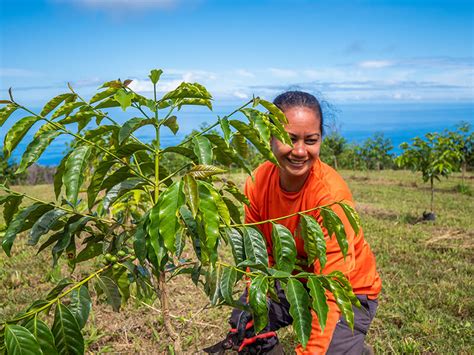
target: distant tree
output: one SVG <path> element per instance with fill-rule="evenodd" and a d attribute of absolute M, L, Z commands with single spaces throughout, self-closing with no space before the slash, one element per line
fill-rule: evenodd
<path fill-rule="evenodd" d="M 440 181 L 440 177 L 448 177 L 456 168 L 459 153 L 453 148 L 454 144 L 450 140 L 448 136 L 435 133 L 427 133 L 424 138 L 417 137 L 413 138 L 411 144 L 404 142 L 399 146 L 404 152 L 396 158 L 396 163 L 401 167 L 408 168 L 414 171 L 418 171 L 422 173 L 422 178 L 424 182 L 430 182 L 431 194 L 431 198 L 430 209 L 432 214 L 434 211 L 433 205 L 434 197 L 434 180 Z"/>
<path fill-rule="evenodd" d="M 368 138 L 363 144 L 361 148 L 361 154 L 366 163 L 367 169 L 374 169 L 379 170 L 384 169 L 391 168 L 393 164 L 393 154 L 389 152 L 394 148 L 389 138 L 385 138 L 383 133 L 375 133 L 373 138 Z"/>
<path fill-rule="evenodd" d="M 453 149 L 457 150 L 458 158 L 459 168 L 462 174 L 462 184 L 464 187 L 465 179 L 465 175 L 468 167 L 472 168 L 474 165 L 474 131 L 471 131 L 471 125 L 466 122 L 462 122 L 457 126 L 455 131 L 446 131 L 445 134 L 450 141 Z"/>
<path fill-rule="evenodd" d="M 356 143 L 347 144 L 343 152 L 339 158 L 339 164 L 341 168 L 355 170 L 366 170 L 367 166 L 366 162 L 363 158 L 362 150 L 361 146 Z"/>
<path fill-rule="evenodd" d="M 322 160 L 334 167 L 336 169 L 340 168 L 339 167 L 338 161 L 340 157 L 344 152 L 347 147 L 347 143 L 346 139 L 341 136 L 338 132 L 335 131 L 324 137 L 323 142 L 321 146 L 321 150 L 320 155 Z"/>

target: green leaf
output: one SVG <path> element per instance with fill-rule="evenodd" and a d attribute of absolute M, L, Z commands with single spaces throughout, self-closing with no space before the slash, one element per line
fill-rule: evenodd
<path fill-rule="evenodd" d="M 146 239 L 147 235 L 145 227 L 145 224 L 148 220 L 149 213 L 146 213 L 142 218 L 137 226 L 135 233 L 133 237 L 133 246 L 135 254 L 140 262 L 143 264 L 145 260 L 146 254 Z"/>
<path fill-rule="evenodd" d="M 89 103 L 92 104 L 96 102 L 100 101 L 113 95 L 120 89 L 120 86 L 112 86 L 114 87 L 109 87 L 109 88 L 96 94 L 90 99 Z"/>
<path fill-rule="evenodd" d="M 11 325 L 7 324 L 5 327 L 5 343 L 8 354 L 16 355 L 31 354 L 43 354 L 43 353 L 37 341 L 27 328 L 17 325 Z"/>
<path fill-rule="evenodd" d="M 66 306 L 59 302 L 56 307 L 52 328 L 52 332 L 54 336 L 56 347 L 58 350 L 59 354 L 84 354 L 84 340 L 76 320 L 70 310 Z"/>
<path fill-rule="evenodd" d="M 187 83 L 183 82 L 174 90 L 169 92 L 162 97 L 161 101 L 172 99 L 194 98 L 207 99 L 211 99 L 212 97 L 208 91 L 201 85 L 197 83 Z"/>
<path fill-rule="evenodd" d="M 92 209 L 96 201 L 96 198 L 101 188 L 102 183 L 105 177 L 112 167 L 116 162 L 113 160 L 107 160 L 99 163 L 99 164 L 93 174 L 87 191 L 88 201 L 88 209 Z"/>
<path fill-rule="evenodd" d="M 321 279 L 324 286 L 332 292 L 336 300 L 336 303 L 341 312 L 342 316 L 343 316 L 352 330 L 354 327 L 354 313 L 352 308 L 352 304 L 345 291 L 343 287 L 339 283 L 338 281 L 334 280 L 329 277 L 326 277 Z"/>
<path fill-rule="evenodd" d="M 232 296 L 233 292 L 233 288 L 237 280 L 237 273 L 236 269 L 229 267 L 224 267 L 222 273 L 220 283 L 220 291 L 223 297 L 227 304 L 232 305 L 234 301 Z"/>
<path fill-rule="evenodd" d="M 106 276 L 100 276 L 96 279 L 100 288 L 105 294 L 107 298 L 107 301 L 112 307 L 115 312 L 119 312 L 121 304 L 121 296 L 118 287 L 113 280 Z"/>
<path fill-rule="evenodd" d="M 187 201 L 192 213 L 193 217 L 195 218 L 198 212 L 199 204 L 199 195 L 197 183 L 192 175 L 186 174 L 183 178 L 184 185 L 183 186 L 183 190 Z"/>
<path fill-rule="evenodd" d="M 50 113 L 53 110 L 60 104 L 64 101 L 75 100 L 76 96 L 75 94 L 71 93 L 64 93 L 66 94 L 61 94 L 55 97 L 48 102 L 43 108 L 40 114 L 40 116 L 44 117 Z"/>
<path fill-rule="evenodd" d="M 49 232 L 57 223 L 60 218 L 67 214 L 67 212 L 61 209 L 54 209 L 47 212 L 38 219 L 34 224 L 29 233 L 28 245 L 36 245 L 38 242 L 41 236 Z"/>
<path fill-rule="evenodd" d="M 63 115 L 64 115 L 68 116 L 73 110 L 77 108 L 85 105 L 85 103 L 83 102 L 70 102 L 66 103 L 55 111 L 50 118 L 54 119 Z"/>
<path fill-rule="evenodd" d="M 218 191 L 216 191 L 213 185 L 204 182 L 208 188 L 212 195 L 218 209 L 218 212 L 219 216 L 225 224 L 225 225 L 229 226 L 231 222 L 229 210 L 228 211 L 227 206 L 224 201 L 221 195 Z"/>
<path fill-rule="evenodd" d="M 181 109 L 182 106 L 188 105 L 192 105 L 205 106 L 212 110 L 212 104 L 211 100 L 207 99 L 195 98 L 181 98 L 183 99 L 179 99 L 175 100 L 174 104 L 179 108 L 177 109 Z"/>
<path fill-rule="evenodd" d="M 313 309 L 316 313 L 318 317 L 318 321 L 323 332 L 327 321 L 327 316 L 329 309 L 326 298 L 325 291 L 321 282 L 316 276 L 312 276 L 308 278 L 307 283 L 307 287 L 309 288 L 312 301 L 311 305 Z"/>
<path fill-rule="evenodd" d="M 268 267 L 268 255 L 264 238 L 260 231 L 253 227 L 249 227 L 243 226 L 241 229 L 243 236 L 245 254 L 247 259 L 255 264 L 259 264 Z"/>
<path fill-rule="evenodd" d="M 25 208 L 20 211 L 15 215 L 10 224 L 9 224 L 2 241 L 2 247 L 7 255 L 10 256 L 10 252 L 15 239 L 18 233 L 19 233 L 30 228 L 40 216 L 53 208 L 53 206 L 38 202 Z"/>
<path fill-rule="evenodd" d="M 140 178 L 130 178 L 116 185 L 109 190 L 105 196 L 102 201 L 104 209 L 108 210 L 113 203 L 119 198 L 127 192 L 138 188 L 144 185 L 145 181 Z"/>
<path fill-rule="evenodd" d="M 149 125 L 155 125 L 155 120 L 153 119 L 144 119 L 140 117 L 135 117 L 125 122 L 120 129 L 119 134 L 119 143 L 120 145 L 136 130 L 144 126 Z"/>
<path fill-rule="evenodd" d="M 15 122 L 5 136 L 3 149 L 4 153 L 4 159 L 7 159 L 10 155 L 12 151 L 16 148 L 18 144 L 26 134 L 31 127 L 40 119 L 38 116 L 27 116 Z"/>
<path fill-rule="evenodd" d="M 338 204 L 343 210 L 353 229 L 356 235 L 359 233 L 360 227 L 360 220 L 359 216 L 355 210 L 349 205 L 345 203 L 338 202 Z"/>
<path fill-rule="evenodd" d="M 202 179 L 215 175 L 219 174 L 223 174 L 227 171 L 212 165 L 194 165 L 189 171 L 187 175 L 189 175 L 193 177 L 193 178 Z"/>
<path fill-rule="evenodd" d="M 304 249 L 307 255 L 308 265 L 312 265 L 317 257 L 320 263 L 320 269 L 323 270 L 325 266 L 327 261 L 326 252 L 326 241 L 324 237 L 324 234 L 319 224 L 313 217 L 308 215 L 300 214 L 301 234 L 304 241 Z"/>
<path fill-rule="evenodd" d="M 172 146 L 162 150 L 160 153 L 162 154 L 167 153 L 175 153 L 183 156 L 190 159 L 197 164 L 198 158 L 194 152 L 190 149 L 185 147 L 176 146 Z"/>
<path fill-rule="evenodd" d="M 86 247 L 79 252 L 75 259 L 75 263 L 79 263 L 90 259 L 102 254 L 103 252 L 103 244 L 94 240 L 89 243 L 87 243 Z"/>
<path fill-rule="evenodd" d="M 45 299 L 48 301 L 50 301 L 54 299 L 67 287 L 73 284 L 73 281 L 69 278 L 62 278 L 58 283 L 53 289 L 48 292 Z"/>
<path fill-rule="evenodd" d="M 69 157 L 66 162 L 65 166 L 65 170 L 62 179 L 65 187 L 67 200 L 74 206 L 76 206 L 78 202 L 78 195 L 83 182 L 86 175 L 86 170 L 89 164 L 89 157 L 91 153 L 91 147 L 84 145 L 76 148 L 70 153 Z"/>
<path fill-rule="evenodd" d="M 258 132 L 263 142 L 270 140 L 270 136 L 269 123 L 265 116 L 260 111 L 250 108 L 245 108 L 240 110 L 248 119 Z"/>
<path fill-rule="evenodd" d="M 336 238 L 344 258 L 347 254 L 348 248 L 348 243 L 344 226 L 342 222 L 336 213 L 330 209 L 324 207 L 321 211 L 321 215 L 323 219 L 323 225 L 327 230 L 329 236 L 336 235 Z"/>
<path fill-rule="evenodd" d="M 250 202 L 246 196 L 239 189 L 232 181 L 226 181 L 226 185 L 224 186 L 224 190 L 230 193 L 237 200 L 249 206 Z"/>
<path fill-rule="evenodd" d="M 62 159 L 56 169 L 54 176 L 53 182 L 55 195 L 56 199 L 58 199 L 61 192 L 62 186 L 62 178 L 64 173 L 66 162 L 69 157 L 70 153 L 67 153 Z"/>
<path fill-rule="evenodd" d="M 247 171 L 247 173 L 251 174 L 251 169 L 247 161 L 245 160 L 232 149 L 221 136 L 213 134 L 206 134 L 205 137 L 208 138 L 215 147 L 214 152 L 218 161 L 223 164 L 226 165 L 236 164 Z"/>
<path fill-rule="evenodd" d="M 120 106 L 120 103 L 114 98 L 110 97 L 104 100 L 94 107 L 94 109 L 101 109 L 105 108 L 116 107 Z"/>
<path fill-rule="evenodd" d="M 146 150 L 150 150 L 151 148 L 145 144 L 141 143 L 130 143 L 122 145 L 116 152 L 116 155 L 120 158 L 124 158 L 129 157 L 134 154 L 141 151 Z"/>
<path fill-rule="evenodd" d="M 212 147 L 210 141 L 205 137 L 201 136 L 197 136 L 192 139 L 194 151 L 195 154 L 198 158 L 200 164 L 205 165 L 212 165 L 213 156 L 212 151 Z"/>
<path fill-rule="evenodd" d="M 17 110 L 18 108 L 19 107 L 14 104 L 10 104 L 0 109 L 0 127 L 3 126 L 3 125 L 13 112 Z"/>
<path fill-rule="evenodd" d="M 35 162 L 54 139 L 61 134 L 61 132 L 55 131 L 48 131 L 38 137 L 30 143 L 27 147 L 25 152 L 22 157 L 19 167 L 16 172 L 18 174 L 25 172 L 28 167 Z"/>
<path fill-rule="evenodd" d="M 312 324 L 312 316 L 308 307 L 310 303 L 309 297 L 302 283 L 294 278 L 290 278 L 288 281 L 285 294 L 290 305 L 290 309 L 289 312 L 293 319 L 293 328 L 297 335 L 298 340 L 302 345 L 305 349 L 312 329 L 311 322 Z"/>
<path fill-rule="evenodd" d="M 264 107 L 272 114 L 283 124 L 287 124 L 289 122 L 284 114 L 277 106 L 270 102 L 262 99 L 261 100 L 260 98 L 259 103 Z"/>
<path fill-rule="evenodd" d="M 272 152 L 270 148 L 270 141 L 264 141 L 261 139 L 257 130 L 241 121 L 235 120 L 231 120 L 230 124 L 235 128 L 256 147 L 259 152 L 268 160 L 269 160 L 278 166 L 278 163 Z"/>
<path fill-rule="evenodd" d="M 215 198 L 211 191 L 207 185 L 201 181 L 198 181 L 199 203 L 199 210 L 203 218 L 203 222 L 206 240 L 206 245 L 208 250 L 214 250 L 217 240 L 219 236 L 219 213 Z"/>
<path fill-rule="evenodd" d="M 228 147 L 230 143 L 231 132 L 232 134 L 230 127 L 229 122 L 227 117 L 222 117 L 224 118 L 219 118 L 219 123 L 223 133 L 225 142 L 227 142 L 226 143 Z"/>
<path fill-rule="evenodd" d="M 79 290 L 75 288 L 71 293 L 71 302 L 69 308 L 71 312 L 75 318 L 81 330 L 87 322 L 92 305 L 92 302 L 89 293 L 88 288 L 84 285 L 82 285 Z"/>
<path fill-rule="evenodd" d="M 49 354 L 53 355 L 58 354 L 55 346 L 54 339 L 53 335 L 47 324 L 42 321 L 35 316 L 35 317 L 30 320 L 25 326 L 31 333 L 36 339 L 43 353 L 49 355 Z"/>
<path fill-rule="evenodd" d="M 237 224 L 241 224 L 241 213 L 240 209 L 236 206 L 232 200 L 224 196 L 223 195 L 223 200 L 226 205 L 231 217 L 232 221 Z"/>
<path fill-rule="evenodd" d="M 149 77 L 151 81 L 153 84 L 157 84 L 163 72 L 161 69 L 154 69 L 150 71 L 150 73 Z"/>
<path fill-rule="evenodd" d="M 115 100 L 120 103 L 120 105 L 123 111 L 125 111 L 127 107 L 129 107 L 131 104 L 133 96 L 133 93 L 128 92 L 124 89 L 120 89 L 115 93 L 114 98 Z"/>
<path fill-rule="evenodd" d="M 350 299 L 352 304 L 358 307 L 361 307 L 360 302 L 356 295 L 355 295 L 353 291 L 352 286 L 344 274 L 340 271 L 335 271 L 331 272 L 328 276 L 336 278 L 339 282 L 343 288 L 346 293 L 347 297 Z"/>
<path fill-rule="evenodd" d="M 291 232 L 284 226 L 280 224 L 273 224 L 272 232 L 273 250 L 273 256 L 278 270 L 290 272 L 294 269 L 297 254 L 296 251 L 296 247 L 294 238 Z"/>
<path fill-rule="evenodd" d="M 5 224 L 9 225 L 13 217 L 17 212 L 19 207 L 21 204 L 23 197 L 22 195 L 6 195 L 4 196 L 0 196 L 0 205 L 4 205 L 3 213 Z"/>
<path fill-rule="evenodd" d="M 249 147 L 246 139 L 241 133 L 237 131 L 233 136 L 231 143 L 231 144 L 242 158 L 246 159 L 249 155 Z"/>
<path fill-rule="evenodd" d="M 257 333 L 264 329 L 268 322 L 267 292 L 268 290 L 268 280 L 264 275 L 259 275 L 253 279 L 250 285 L 248 294 L 249 296 L 249 302 L 252 312 L 254 323 L 255 333 Z"/>
<path fill-rule="evenodd" d="M 176 116 L 172 116 L 168 118 L 163 122 L 163 125 L 167 127 L 172 131 L 175 136 L 179 129 L 179 127 L 177 123 L 177 118 Z"/>
<path fill-rule="evenodd" d="M 184 203 L 183 184 L 181 180 L 174 183 L 162 193 L 158 202 L 151 211 L 149 216 L 150 222 L 148 229 L 151 239 L 162 237 L 165 247 L 173 253 L 175 250 L 175 244 L 176 234 L 180 226 L 178 215 L 180 208 Z"/>

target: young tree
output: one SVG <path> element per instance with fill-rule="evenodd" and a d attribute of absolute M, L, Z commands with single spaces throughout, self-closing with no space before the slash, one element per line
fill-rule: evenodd
<path fill-rule="evenodd" d="M 328 135 L 324 138 L 321 146 L 321 150 L 320 155 L 322 160 L 326 162 L 332 166 L 336 169 L 338 169 L 340 156 L 343 154 L 347 146 L 347 141 L 336 131 L 334 131 Z"/>
<path fill-rule="evenodd" d="M 455 128 L 458 128 L 454 131 L 446 131 L 445 134 L 450 141 L 453 147 L 457 152 L 459 167 L 461 171 L 462 175 L 462 187 L 465 183 L 465 175 L 468 167 L 472 167 L 474 164 L 474 133 L 471 129 L 471 125 L 467 122 L 462 122 Z"/>
<path fill-rule="evenodd" d="M 392 166 L 393 160 L 393 156 L 390 152 L 393 148 L 390 138 L 385 138 L 383 133 L 375 133 L 373 138 L 368 138 L 363 144 L 361 148 L 361 154 L 366 163 L 368 169 L 374 169 L 379 170 L 389 168 Z"/>
<path fill-rule="evenodd" d="M 411 144 L 404 142 L 400 146 L 403 151 L 401 155 L 396 158 L 396 162 L 398 166 L 416 171 L 421 172 L 423 181 L 430 182 L 431 197 L 430 204 L 431 218 L 434 219 L 434 210 L 433 206 L 434 198 L 434 180 L 440 180 L 440 177 L 448 177 L 455 169 L 459 154 L 453 147 L 452 143 L 448 137 L 437 133 L 427 133 L 423 139 L 418 137 L 413 138 Z"/>
<path fill-rule="evenodd" d="M 266 246 L 262 234 L 252 225 L 242 224 L 238 205 L 248 201 L 231 181 L 218 177 L 224 170 L 211 164 L 214 160 L 226 166 L 229 161 L 250 173 L 247 161 L 240 155 L 236 140 L 247 140 L 268 160 L 277 162 L 270 148 L 270 135 L 290 145 L 292 141 L 284 129 L 287 117 L 270 102 L 255 98 L 178 145 L 164 148 L 160 146 L 161 130 L 169 129 L 176 134 L 179 128 L 176 114 L 183 105 L 202 105 L 212 108 L 212 95 L 199 83 L 183 83 L 159 99 L 156 86 L 163 71 L 152 70 L 149 77 L 154 87 L 153 98 L 149 99 L 129 89 L 130 80 L 106 82 L 88 102 L 72 89 L 50 100 L 39 114 L 15 101 L 12 95 L 0 112 L 0 126 L 16 110 L 26 111 L 27 115 L 14 124 L 7 134 L 8 152 L 12 151 L 36 122 L 44 122 L 26 149 L 17 171 L 22 172 L 35 162 L 56 137 L 65 133 L 74 137 L 71 148 L 61 161 L 54 177 L 55 201 L 43 201 L 0 184 L 6 194 L 0 198 L 7 227 L 2 240 L 2 248 L 10 257 L 17 235 L 27 231 L 29 245 L 39 245 L 39 251 L 51 249 L 53 264 L 65 263 L 70 266 L 71 278 L 64 279 L 47 295 L 13 318 L 0 323 L 0 352 L 17 353 L 83 353 L 85 349 L 81 330 L 87 321 L 91 304 L 90 291 L 93 283 L 117 311 L 133 292 L 138 299 L 151 298 L 158 291 L 164 325 L 176 352 L 182 351 L 179 333 L 169 314 L 170 297 L 166 279 L 171 275 L 188 274 L 196 285 L 202 285 L 212 305 L 228 305 L 249 310 L 253 313 L 255 333 L 261 331 L 267 324 L 267 296 L 271 296 L 275 280 L 296 290 L 289 301 L 297 316 L 293 319 L 298 339 L 305 347 L 311 330 L 311 307 L 324 327 L 327 309 L 325 292 L 333 292 L 343 316 L 353 326 L 352 304 L 360 305 L 347 280 L 339 271 L 326 275 L 303 272 L 298 265 L 325 261 L 326 242 L 320 224 L 308 213 L 318 209 L 329 235 L 336 238 L 344 257 L 347 252 L 347 240 L 343 224 L 330 205 L 318 206 L 298 213 L 306 223 L 301 232 L 308 254 L 307 260 L 296 260 L 295 238 L 278 221 L 289 216 L 261 222 L 274 224 L 274 265 L 269 266 Z M 71 281 L 76 265 L 92 259 L 100 259 L 106 265 L 75 282 Z M 248 305 L 234 299 L 235 284 L 244 276 L 248 278 L 253 294 Z M 103 108 L 120 107 L 125 111 L 133 110 L 133 117 L 120 126 Z M 142 142 L 134 136 L 134 130 L 148 125 L 156 132 L 152 143 Z M 186 158 L 181 166 L 169 172 L 162 164 L 163 157 L 170 154 Z M 356 233 L 359 227 L 357 216 L 352 208 L 340 201 L 336 203 L 343 209 Z M 233 263 L 223 262 L 218 251 L 228 245 L 232 248 Z M 194 251 L 194 258 L 183 260 L 182 253 L 186 246 Z M 54 308 L 54 318 L 51 325 L 43 315 Z M 246 122 L 231 118 L 237 111 L 246 115 Z M 21 208 L 22 200 L 33 200 L 33 204 Z M 85 129 L 94 118 L 98 127 Z M 220 127 L 223 136 L 211 132 L 216 127 Z M 309 280 L 307 290 L 301 283 L 301 279 Z M 261 104 L 265 112 L 256 109 Z"/>

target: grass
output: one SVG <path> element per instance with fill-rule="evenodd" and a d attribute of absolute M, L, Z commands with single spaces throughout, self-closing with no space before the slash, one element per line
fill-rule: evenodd
<path fill-rule="evenodd" d="M 421 218 L 423 212 L 429 208 L 430 194 L 428 184 L 423 184 L 418 175 L 403 171 L 360 172 L 341 171 L 352 191 L 360 214 L 366 238 L 376 256 L 378 268 L 383 281 L 383 290 L 379 300 L 378 312 L 367 338 L 377 353 L 474 354 L 473 312 L 474 308 L 473 251 L 474 222 L 472 216 L 474 201 L 471 193 L 474 189 L 474 175 L 468 176 L 465 189 L 460 189 L 460 177 L 456 175 L 436 184 L 435 203 L 436 221 L 424 223 Z M 97 303 L 85 331 L 89 351 L 96 353 L 116 352 L 123 353 L 166 353 L 168 340 L 164 331 L 158 301 L 149 306 L 145 306 L 132 299 L 120 313 L 115 313 L 105 304 Z M 66 276 L 67 268 L 50 272 L 50 258 L 47 251 L 35 257 L 34 249 L 26 246 L 25 237 L 20 237 L 14 245 L 12 258 L 0 255 L 0 319 L 7 319 L 49 290 L 61 275 Z M 182 332 L 183 345 L 186 353 L 195 353 L 223 338 L 228 330 L 227 319 L 230 310 L 226 308 L 209 308 L 205 294 L 182 276 L 171 281 L 172 309 L 175 324 Z M 16 187 L 16 189 L 50 201 L 53 195 L 51 186 Z M 291 352 L 294 342 L 290 330 L 282 330 L 279 335 L 286 349 Z M 244 176 L 238 175 L 232 178 L 243 184 Z"/>

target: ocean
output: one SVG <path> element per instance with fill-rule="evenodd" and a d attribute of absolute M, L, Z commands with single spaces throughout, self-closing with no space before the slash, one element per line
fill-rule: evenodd
<path fill-rule="evenodd" d="M 366 139 L 372 136 L 377 132 L 383 133 L 385 137 L 390 138 L 394 147 L 393 152 L 396 154 L 400 152 L 399 145 L 403 142 L 407 141 L 416 136 L 421 136 L 429 132 L 440 132 L 446 129 L 455 129 L 456 125 L 462 122 L 474 123 L 474 103 L 405 103 L 365 104 L 337 104 L 324 111 L 326 132 L 335 129 L 350 142 L 362 143 Z M 182 141 L 187 134 L 205 124 L 211 124 L 215 122 L 218 116 L 223 117 L 237 108 L 240 104 L 232 105 L 215 105 L 213 112 L 201 107 L 193 107 L 177 112 L 178 122 L 180 129 L 175 136 L 166 126 L 162 130 L 161 142 L 163 147 L 174 145 Z M 38 164 L 53 166 L 58 164 L 67 148 L 67 144 L 72 139 L 65 135 L 60 135 L 40 157 Z M 118 109 L 109 109 L 109 114 L 120 123 L 139 115 L 138 111 L 131 109 L 124 112 Z M 3 127 L 0 127 L 0 140 L 4 141 L 5 134 L 15 121 L 29 114 L 22 112 L 15 112 Z M 136 132 L 136 136 L 147 143 L 154 138 L 154 129 L 150 127 L 144 127 Z M 27 144 L 21 143 L 12 154 L 12 161 L 19 162 Z M 30 142 L 33 134 L 40 124 L 36 124 L 22 141 Z M 40 112 L 41 108 L 35 108 L 34 112 Z"/>

